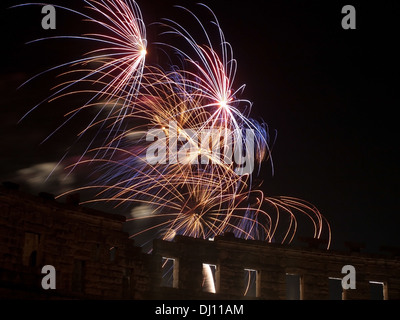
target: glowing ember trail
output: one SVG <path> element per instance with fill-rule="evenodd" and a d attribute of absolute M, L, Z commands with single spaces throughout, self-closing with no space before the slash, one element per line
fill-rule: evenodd
<path fill-rule="evenodd" d="M 241 98 L 245 85 L 235 86 L 237 63 L 233 56 L 233 52 L 214 13 L 206 5 L 200 5 L 212 18 L 212 30 L 208 30 L 198 17 L 187 9 L 180 7 L 202 30 L 205 43 L 200 43 L 184 26 L 168 18 L 156 25 L 164 30 L 159 36 L 167 38 L 171 35 L 183 41 L 181 45 L 159 42 L 152 44 L 173 52 L 171 58 L 178 56 L 183 67 L 172 66 L 162 67 L 146 63 L 147 48 L 146 29 L 138 4 L 132 0 L 86 0 L 88 13 L 83 13 L 60 6 L 55 7 L 72 12 L 101 27 L 104 33 L 59 37 L 101 43 L 101 48 L 88 52 L 85 56 L 52 69 L 71 68 L 60 76 L 76 77 L 59 84 L 49 98 L 34 107 L 31 112 L 45 102 L 84 92 L 92 95 L 87 102 L 66 114 L 66 123 L 86 108 L 94 108 L 95 114 L 89 124 L 77 135 L 81 136 L 94 128 L 99 132 L 107 131 L 99 146 L 94 146 L 94 138 L 77 162 L 66 168 L 72 170 L 78 166 L 89 165 L 98 178 L 87 186 L 72 190 L 58 197 L 84 190 L 95 190 L 97 196 L 83 203 L 108 202 L 117 206 L 146 206 L 148 210 L 127 220 L 145 227 L 132 233 L 131 237 L 145 239 L 144 243 L 155 237 L 172 240 L 177 234 L 206 239 L 230 232 L 241 238 L 283 243 L 292 242 L 304 217 L 310 223 L 312 237 L 319 239 L 325 238 L 329 249 L 331 236 L 329 224 L 316 207 L 302 200 L 289 197 L 269 197 L 253 182 L 263 162 L 269 161 L 272 166 L 271 149 L 274 142 L 265 123 L 251 118 L 252 102 Z M 78 85 L 87 89 L 74 90 Z M 212 32 L 218 36 L 213 42 Z M 210 278 L 210 269 L 204 271 Z"/>

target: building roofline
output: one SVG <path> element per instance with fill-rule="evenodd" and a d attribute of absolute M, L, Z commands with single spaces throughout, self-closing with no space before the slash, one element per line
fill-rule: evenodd
<path fill-rule="evenodd" d="M 0 198 L 2 194 L 3 195 L 10 197 L 22 199 L 36 203 L 46 204 L 47 206 L 51 206 L 60 209 L 68 210 L 102 218 L 115 221 L 124 222 L 126 221 L 126 217 L 122 215 L 118 214 L 110 213 L 105 212 L 91 208 L 82 206 L 78 204 L 62 203 L 55 199 L 54 195 L 49 193 L 41 192 L 37 195 L 34 195 L 20 190 L 16 186 L 18 185 L 11 183 L 4 183 L 0 188 Z"/>

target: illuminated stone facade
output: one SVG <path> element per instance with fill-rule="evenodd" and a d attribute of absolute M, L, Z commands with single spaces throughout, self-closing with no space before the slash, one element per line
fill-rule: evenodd
<path fill-rule="evenodd" d="M 236 239 L 230 234 L 216 238 L 212 241 L 178 236 L 173 242 L 155 240 L 152 253 L 147 255 L 129 239 L 129 235 L 123 231 L 124 217 L 78 206 L 76 199 L 72 198 L 64 204 L 56 201 L 46 193 L 38 197 L 22 193 L 10 184 L 0 189 L 0 298 L 28 299 L 275 299 L 400 299 L 400 257 L 395 255 L 376 255 L 357 252 L 339 252 L 323 250 L 316 247 L 297 247 L 269 244 L 264 242 Z M 44 275 L 40 272 L 44 265 L 53 265 L 56 271 L 56 289 L 44 290 L 40 284 Z M 354 265 L 356 289 L 341 290 L 341 280 L 346 274 L 341 273 L 344 265 Z M 205 285 L 205 278 L 213 280 Z"/>
<path fill-rule="evenodd" d="M 181 237 L 177 237 L 174 242 L 156 240 L 154 244 L 154 255 L 175 260 L 174 284 L 176 288 L 169 288 L 169 297 L 175 291 L 178 298 L 195 298 L 212 299 L 214 295 L 203 291 L 202 284 L 202 266 L 207 265 L 215 266 L 214 280 L 216 284 L 216 297 L 223 299 L 238 299 L 242 298 L 257 299 L 311 299 L 316 300 L 325 299 L 400 299 L 400 278 L 397 274 L 400 269 L 400 258 L 354 252 L 336 252 L 313 248 L 294 247 L 270 244 L 259 241 L 236 239 L 229 235 L 216 238 L 211 241 Z M 342 274 L 342 268 L 347 265 L 354 266 L 356 289 L 342 290 L 341 280 L 348 272 Z M 250 273 L 251 283 L 248 289 L 248 278 Z"/>
<path fill-rule="evenodd" d="M 121 232 L 125 217 L 105 213 L 81 207 L 74 204 L 60 204 L 46 194 L 36 197 L 3 187 L 0 192 L 0 297 L 31 298 L 125 299 L 135 298 L 140 299 L 150 286 L 149 277 L 140 270 L 148 268 L 144 266 L 151 257 L 143 254 L 128 238 L 128 234 Z M 41 270 L 44 265 L 53 265 L 56 270 L 56 290 L 43 290 L 41 286 Z"/>

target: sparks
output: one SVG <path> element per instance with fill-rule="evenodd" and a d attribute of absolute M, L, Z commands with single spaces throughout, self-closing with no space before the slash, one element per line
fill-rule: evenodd
<path fill-rule="evenodd" d="M 171 49 L 183 64 L 181 68 L 176 64 L 163 68 L 151 65 L 146 61 L 147 51 L 146 28 L 138 4 L 132 0 L 85 0 L 89 13 L 82 13 L 63 7 L 58 7 L 82 16 L 88 21 L 101 27 L 103 33 L 61 37 L 93 42 L 101 46 L 82 57 L 53 69 L 71 68 L 59 76 L 69 79 L 56 86 L 48 100 L 60 99 L 73 94 L 90 93 L 90 98 L 80 106 L 66 113 L 67 122 L 87 109 L 94 109 L 94 118 L 77 134 L 81 137 L 96 128 L 96 134 L 77 161 L 65 169 L 72 170 L 78 166 L 91 166 L 93 175 L 98 177 L 87 186 L 68 191 L 58 197 L 79 191 L 95 191 L 95 195 L 84 203 L 88 204 L 100 202 L 115 203 L 116 207 L 143 205 L 149 208 L 148 212 L 129 218 L 126 223 L 148 222 L 131 234 L 131 238 L 156 237 L 171 240 L 177 235 L 211 239 L 226 232 L 233 232 L 236 237 L 283 243 L 292 243 L 303 217 L 310 222 L 313 238 L 327 237 L 330 246 L 330 226 L 316 207 L 302 200 L 288 197 L 269 197 L 253 182 L 255 173 L 238 174 L 245 162 L 235 161 L 228 157 L 236 149 L 241 159 L 245 150 L 254 158 L 257 169 L 268 160 L 272 166 L 271 150 L 274 142 L 265 123 L 251 118 L 252 102 L 241 97 L 246 85 L 236 85 L 237 61 L 233 58 L 233 48 L 227 41 L 217 18 L 208 6 L 200 5 L 211 17 L 212 30 L 208 30 L 203 22 L 191 11 L 182 7 L 177 7 L 190 16 L 202 31 L 205 43 L 200 42 L 180 23 L 167 19 L 158 25 L 166 30 L 159 36 L 173 35 L 182 41 L 183 45 L 155 42 L 166 52 Z M 232 145 L 231 132 L 241 132 L 253 131 L 254 148 L 248 150 L 241 148 L 249 138 L 242 134 Z M 157 161 L 148 161 L 148 154 L 152 149 Z M 86 86 L 87 90 L 75 89 L 79 86 Z M 95 146 L 96 137 L 100 139 L 100 144 Z M 178 161 L 180 156 L 185 158 L 186 162 Z M 212 41 L 213 31 L 217 39 Z M 164 146 L 169 146 L 163 155 Z M 38 108 L 44 101 L 32 109 Z"/>

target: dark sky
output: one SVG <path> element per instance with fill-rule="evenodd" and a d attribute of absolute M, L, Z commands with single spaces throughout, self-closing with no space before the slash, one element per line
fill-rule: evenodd
<path fill-rule="evenodd" d="M 282 195 L 298 197 L 314 203 L 331 223 L 333 235 L 333 247 L 341 248 L 343 241 L 365 242 L 368 250 L 374 251 L 381 245 L 400 245 L 398 145 L 398 52 L 398 23 L 399 5 L 394 1 L 290 1 L 286 0 L 244 1 L 205 1 L 215 12 L 238 61 L 236 85 L 247 84 L 243 96 L 253 102 L 253 115 L 264 119 L 272 133 L 277 132 L 277 139 L 273 151 L 274 175 L 271 174 L 271 166 L 266 163 L 263 172 L 265 195 Z M 17 86 L 35 74 L 74 57 L 83 49 L 81 43 L 73 47 L 63 39 L 28 45 L 24 42 L 46 36 L 84 33 L 78 18 L 69 13 L 57 12 L 57 31 L 42 31 L 40 7 L 5 9 L 21 1 L 1 1 L 1 18 L 3 38 L 0 83 L 2 97 L 0 113 L 1 135 L 0 180 L 23 180 L 35 188 L 46 189 L 40 182 L 48 168 L 45 164 L 57 162 L 76 138 L 65 129 L 41 146 L 41 141 L 61 123 L 63 111 L 46 105 L 17 126 L 18 121 L 26 111 L 48 95 L 55 73 L 40 79 L 17 91 Z M 179 3 L 197 11 L 194 0 L 146 0 L 139 1 L 145 21 L 150 23 L 166 17 L 176 20 L 182 19 L 182 12 L 172 6 Z M 341 28 L 342 6 L 352 4 L 356 9 L 356 30 L 345 30 Z M 156 41 L 159 30 L 154 26 L 148 26 L 149 41 Z M 59 187 L 69 187 L 74 181 L 53 179 L 49 181 Z M 79 8 L 81 1 L 53 1 Z M 153 54 L 149 45 L 149 55 Z"/>

